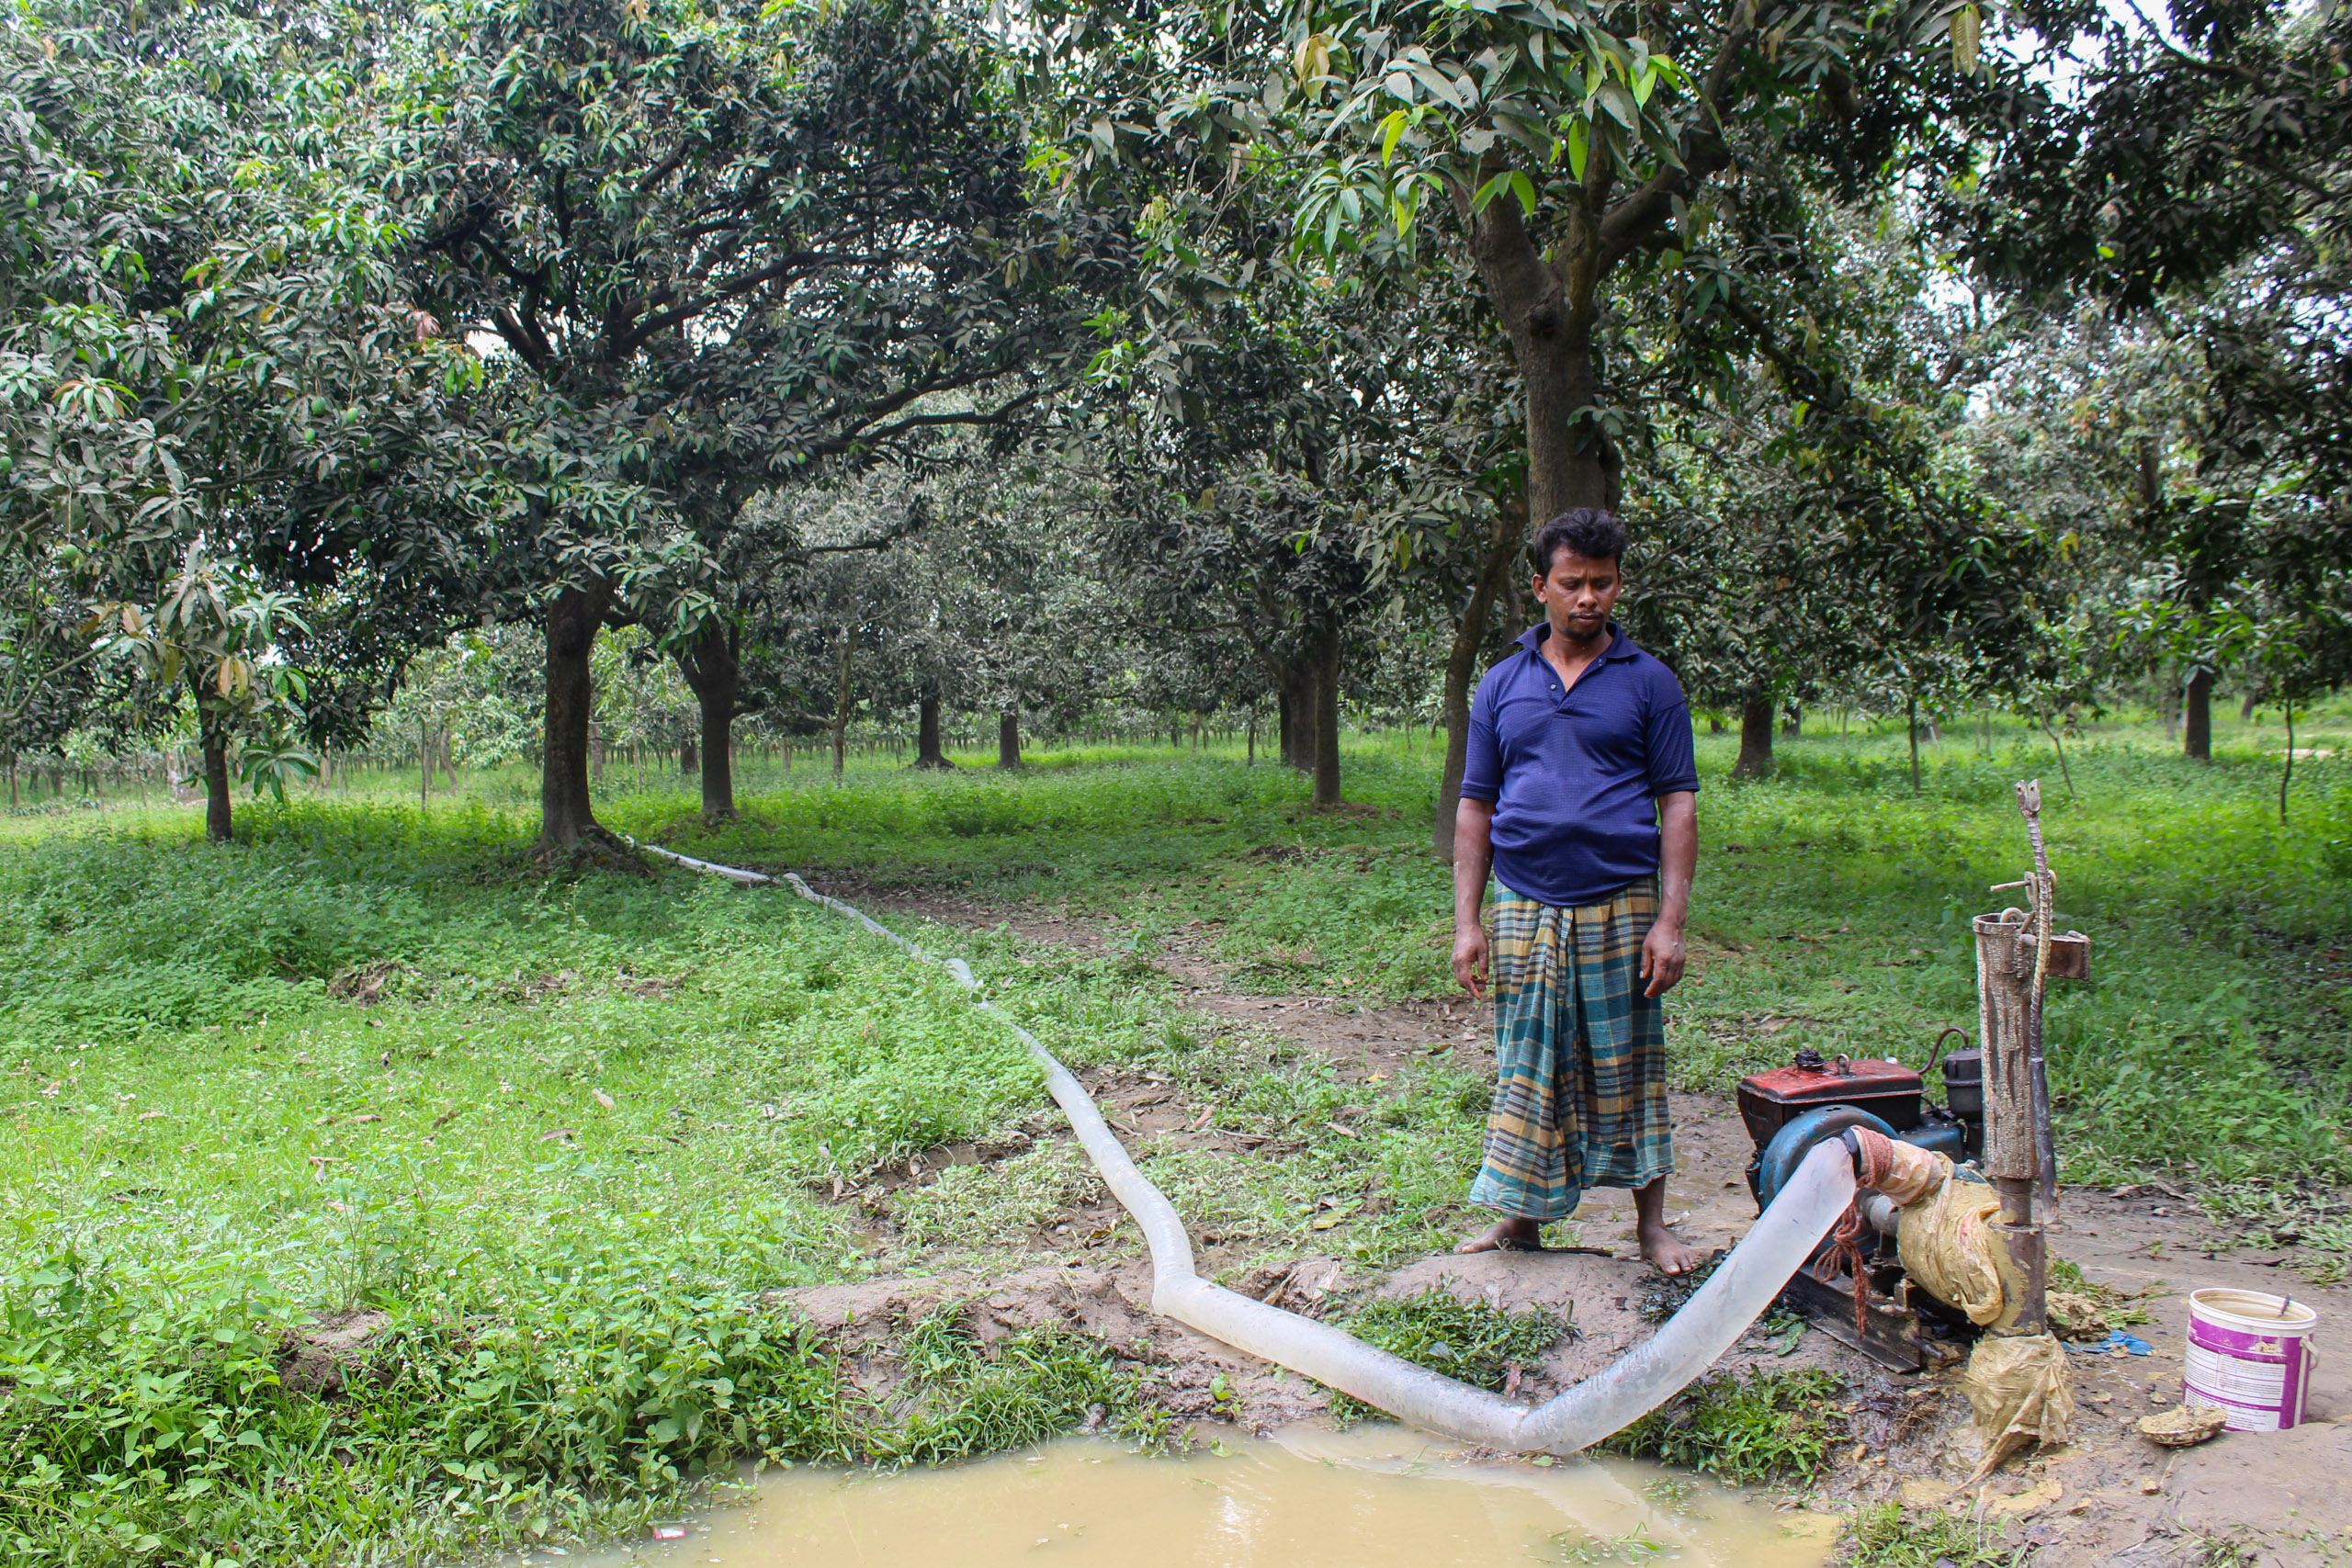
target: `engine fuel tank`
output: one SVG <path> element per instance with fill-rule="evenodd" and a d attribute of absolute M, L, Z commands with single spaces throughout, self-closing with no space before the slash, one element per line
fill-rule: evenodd
<path fill-rule="evenodd" d="M 1898 1134 L 1917 1127 L 1922 1120 L 1922 1081 L 1918 1074 L 1895 1063 L 1874 1059 L 1825 1058 L 1809 1047 L 1800 1052 L 1792 1066 L 1749 1076 L 1739 1084 L 1736 1100 L 1743 1121 L 1756 1147 L 1763 1148 L 1785 1123 L 1812 1110 L 1829 1105 L 1850 1105 L 1872 1113 Z"/>

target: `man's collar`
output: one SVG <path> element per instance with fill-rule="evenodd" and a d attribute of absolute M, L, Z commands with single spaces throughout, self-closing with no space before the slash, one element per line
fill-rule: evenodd
<path fill-rule="evenodd" d="M 1612 620 L 1608 624 L 1611 636 L 1610 645 L 1599 657 L 1604 660 L 1634 658 L 1637 652 L 1620 626 Z M 1515 639 L 1517 646 L 1540 657 L 1540 646 L 1548 637 L 1550 629 L 1548 620 L 1536 623 Z"/>

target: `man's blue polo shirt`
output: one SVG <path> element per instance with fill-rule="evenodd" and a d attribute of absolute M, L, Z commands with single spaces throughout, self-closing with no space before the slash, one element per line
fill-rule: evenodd
<path fill-rule="evenodd" d="M 1690 712 L 1678 679 L 1662 662 L 1636 648 L 1612 622 L 1610 646 L 1563 694 L 1559 675 L 1539 650 L 1551 627 L 1541 622 L 1516 639 L 1521 650 L 1487 672 L 1473 701 L 1462 795 L 1493 803 L 1493 877 L 1506 888 L 1544 904 L 1572 907 L 1600 902 L 1660 868 L 1660 838 L 1654 801 L 1658 795 L 1698 789 Z"/>

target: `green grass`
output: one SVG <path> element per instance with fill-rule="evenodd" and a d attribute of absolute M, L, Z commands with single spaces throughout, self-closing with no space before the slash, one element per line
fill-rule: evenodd
<path fill-rule="evenodd" d="M 907 1407 L 866 1439 L 865 1450 L 876 1459 L 899 1463 L 942 1462 L 1030 1444 L 1070 1431 L 1089 1419 L 1122 1412 L 1125 1431 L 1158 1441 L 1169 1430 L 1166 1417 L 1140 1406 L 1140 1371 L 1117 1361 L 1102 1342 L 1075 1328 L 1056 1325 L 1023 1330 L 983 1344 L 953 1309 L 937 1311 L 910 1325 L 897 1351 L 911 1376 L 899 1391 Z"/>
<path fill-rule="evenodd" d="M 920 1149 L 993 1133 L 1045 1104 L 1035 1068 L 1006 1032 L 978 1019 L 952 982 L 799 902 L 683 876 L 537 881 L 521 875 L 515 828 L 489 816 L 422 824 L 399 810 L 309 807 L 249 816 L 250 842 L 219 849 L 161 837 L 55 838 L 6 860 L 0 976 L 13 1006 L 0 1030 L 6 1247 L 0 1253 L 0 1450 L 7 1453 L 0 1537 L 22 1562 L 389 1561 L 632 1526 L 737 1458 L 932 1457 L 1018 1440 L 1003 1412 L 1069 1376 L 1069 1346 L 1040 1347 L 1027 1372 L 983 1376 L 903 1430 L 842 1401 L 830 1358 L 770 1293 L 870 1271 L 864 1238 L 815 1194 Z M 1097 964 L 1033 974 L 985 942 L 970 949 L 995 992 L 1071 1061 L 1144 1054 L 1166 1034 L 1153 991 Z M 321 1314 L 381 1313 L 363 1375 L 329 1399 L 279 1386 L 288 1344 Z M 1084 1384 L 1088 1403 L 1120 1403 L 1108 1372 Z"/>
<path fill-rule="evenodd" d="M 1834 1402 L 1846 1387 L 1837 1373 L 1815 1370 L 1780 1371 L 1757 1370 L 1744 1379 L 1733 1372 L 1701 1379 L 1659 1408 L 1601 1442 L 1604 1450 L 1713 1474 L 1736 1484 L 1774 1481 L 1811 1483 L 1827 1465 L 1830 1446 L 1844 1429 Z"/>
<path fill-rule="evenodd" d="M 1148 1423 L 1125 1370 L 1074 1341 L 979 1348 L 927 1329 L 936 1365 L 904 1409 L 865 1408 L 777 1290 L 996 1258 L 1048 1244 L 1057 1216 L 1093 1199 L 1023 1055 L 940 976 L 797 899 L 677 875 L 537 875 L 522 774 L 509 770 L 420 810 L 390 793 L 241 807 L 238 842 L 209 847 L 186 807 L 115 806 L 0 821 L 0 1536 L 28 1563 L 392 1562 L 630 1527 L 744 1456 L 940 1458 L 1030 1439 L 1098 1404 Z M 1938 1030 L 1973 1014 L 1967 920 L 2027 864 L 2008 783 L 2042 773 L 2063 918 L 2095 936 L 2095 980 L 2053 990 L 2050 1034 L 2062 1147 L 2075 1180 L 2168 1172 L 2219 1216 L 2324 1269 L 2352 1252 L 2346 942 L 2352 918 L 2352 791 L 2336 763 L 2299 765 L 2292 823 L 2281 828 L 2264 734 L 2230 726 L 2210 768 L 2165 755 L 2149 731 L 2114 728 L 2069 745 L 2077 798 L 2019 731 L 1928 748 L 1919 796 L 1895 737 L 1807 737 L 1771 780 L 1728 786 L 1729 739 L 1702 738 L 1701 971 L 1669 1012 L 1677 1076 L 1713 1089 L 1804 1044 L 1924 1062 Z M 1246 1156 L 1142 1138 L 1136 1153 L 1208 1244 L 1237 1260 L 1333 1253 L 1378 1268 L 1445 1246 L 1461 1224 L 1487 1089 L 1439 1040 L 1383 1086 L 1348 1082 L 1320 1055 L 1187 1012 L 1148 961 L 1178 939 L 1227 961 L 1238 987 L 1363 1001 L 1442 994 L 1446 875 L 1422 850 L 1434 750 L 1391 736 L 1351 747 L 1347 814 L 1313 813 L 1297 775 L 1227 752 L 1053 755 L 1017 774 L 915 775 L 868 758 L 840 785 L 813 770 L 746 769 L 746 820 L 707 829 L 667 773 L 602 803 L 614 826 L 720 859 L 1054 910 L 1107 927 L 1105 955 L 1025 946 L 1001 931 L 953 937 L 992 994 L 1075 1067 L 1157 1075 L 1187 1119 L 1249 1137 Z M 1803 1475 L 1829 1428 L 1819 1391 L 1774 1381 L 1705 1387 L 1626 1439 L 1673 1463 Z M 326 1395 L 280 1386 L 290 1337 L 356 1309 L 381 1314 L 356 1375 Z M 962 1140 L 1028 1151 L 860 1206 L 828 1201 L 912 1154 Z M 2324 716 L 2298 743 L 2341 745 Z"/>
<path fill-rule="evenodd" d="M 1510 1312 L 1483 1302 L 1463 1303 L 1440 1287 L 1414 1294 L 1374 1301 L 1347 1316 L 1342 1326 L 1370 1345 L 1479 1389 L 1501 1391 L 1512 1373 L 1532 1371 L 1554 1344 L 1576 1331 L 1566 1318 L 1537 1311 Z M 1345 1394 L 1333 1394 L 1332 1413 L 1342 1423 L 1375 1416 L 1377 1412 Z"/>
<path fill-rule="evenodd" d="M 1864 1506 L 1847 1529 L 1837 1562 L 1844 1568 L 2009 1568 L 2024 1560 L 2030 1549 L 2004 1549 L 1996 1528 L 1938 1511 L 1912 1511 L 1892 1502 Z"/>
<path fill-rule="evenodd" d="M 2052 986 L 2048 1042 L 2068 1179 L 2108 1183 L 2155 1172 L 2191 1181 L 2222 1217 L 2325 1259 L 2352 1246 L 2352 1213 L 2333 1196 L 2352 1176 L 2352 769 L 2336 758 L 2299 763 L 2290 823 L 2277 820 L 2278 726 L 2225 721 L 2212 764 L 2180 760 L 2151 726 L 2111 725 L 2069 741 L 2070 793 L 2045 739 L 2004 725 L 1984 749 L 1971 730 L 1924 749 L 1922 793 L 1912 794 L 1905 749 L 1892 734 L 1784 741 L 1771 779 L 1729 784 L 1732 738 L 1701 737 L 1702 856 L 1692 924 L 1702 971 L 1679 996 L 1669 1023 L 1680 1087 L 1716 1091 L 1804 1046 L 1926 1063 L 1943 1027 L 1973 1025 L 1973 916 L 2016 896 L 1990 891 L 2031 863 L 2010 786 L 2040 775 L 2062 919 L 2093 934 L 2095 979 Z M 956 888 L 991 901 L 1034 901 L 1108 922 L 1148 951 L 1183 936 L 1229 963 L 1238 987 L 1375 1001 L 1446 993 L 1447 874 L 1422 851 L 1431 753 L 1393 736 L 1359 743 L 1347 758 L 1351 814 L 1322 818 L 1302 808 L 1303 780 L 1226 755 L 1139 754 L 1025 777 L 926 780 L 899 773 L 755 796 L 747 823 L 707 830 L 680 796 L 626 801 L 627 819 L 696 850 L 758 863 L 831 867 L 885 883 Z M 1002 829 L 960 833 L 945 824 L 966 798 L 1001 801 Z M 2298 744 L 2342 750 L 2346 716 L 2324 711 L 2301 727 Z M 864 839 L 829 822 L 842 793 L 860 794 Z"/>

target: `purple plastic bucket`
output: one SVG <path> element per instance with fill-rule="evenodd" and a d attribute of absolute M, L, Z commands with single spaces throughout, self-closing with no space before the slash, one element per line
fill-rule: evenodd
<path fill-rule="evenodd" d="M 2280 1296 L 2232 1289 L 2209 1289 L 2192 1292 L 2183 1383 L 2183 1402 L 2220 1406 L 2230 1430 L 2272 1432 L 2295 1427 L 2301 1421 L 2313 1353 L 2307 1341 L 2317 1321 L 2312 1308 Z"/>

